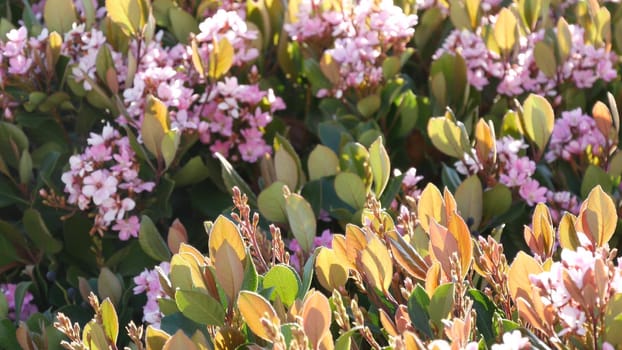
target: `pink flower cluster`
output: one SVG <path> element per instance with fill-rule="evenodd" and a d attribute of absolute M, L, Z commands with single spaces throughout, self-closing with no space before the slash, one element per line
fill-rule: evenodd
<path fill-rule="evenodd" d="M 17 284 L 7 283 L 5 284 L 0 284 L 0 293 L 2 293 L 6 299 L 8 306 L 9 310 L 8 314 L 8 318 L 15 321 L 15 309 L 16 295 L 15 295 Z M 37 306 L 32 303 L 34 299 L 33 295 L 27 291 L 22 302 L 22 307 L 20 313 L 20 321 L 26 321 L 30 316 L 38 311 Z"/>
<path fill-rule="evenodd" d="M 350 88 L 356 89 L 377 87 L 383 80 L 382 63 L 390 50 L 396 55 L 403 51 L 414 34 L 414 27 L 418 20 L 416 15 L 405 15 L 400 7 L 395 6 L 392 0 L 383 0 L 378 3 L 374 1 L 366 0 L 358 2 L 353 5 L 345 2 L 341 4 L 342 10 L 331 9 L 326 11 L 322 11 L 320 2 L 315 0 L 307 0 L 300 3 L 297 22 L 286 24 L 285 29 L 293 40 L 304 42 L 322 42 L 327 37 L 334 39 L 332 45 L 327 46 L 325 53 L 330 55 L 338 65 L 339 73 L 339 82 L 329 91 L 322 89 L 318 92 L 318 97 L 329 95 L 340 97 Z"/>
<path fill-rule="evenodd" d="M 519 155 L 520 150 L 526 147 L 523 140 L 516 140 L 509 136 L 505 136 L 497 141 L 497 149 L 499 161 L 501 162 L 501 173 L 499 177 L 500 182 L 510 188 L 519 188 L 519 194 L 531 207 L 540 202 L 546 202 L 547 188 L 540 186 L 540 183 L 532 177 L 536 169 L 536 163 L 528 157 Z"/>
<path fill-rule="evenodd" d="M 588 152 L 593 156 L 601 155 L 606 146 L 606 140 L 603 134 L 598 130 L 595 120 L 588 115 L 583 113 L 580 108 L 574 110 L 562 112 L 560 118 L 556 120 L 548 148 L 545 158 L 547 161 L 551 162 L 561 158 L 568 161 L 574 156 L 581 157 Z"/>
<path fill-rule="evenodd" d="M 136 286 L 133 289 L 134 295 L 145 293 L 147 297 L 147 301 L 143 308 L 143 321 L 159 329 L 162 316 L 159 308 L 158 299 L 167 297 L 162 288 L 160 282 L 158 271 L 155 268 L 151 270 L 146 269 L 133 279 Z M 167 262 L 163 262 L 158 266 L 167 276 L 170 271 L 170 264 Z"/>
<path fill-rule="evenodd" d="M 80 210 L 87 211 L 93 211 L 95 219 L 92 233 L 97 232 L 101 235 L 110 229 L 117 231 L 121 240 L 127 240 L 131 237 L 137 237 L 139 228 L 139 220 L 137 216 L 129 213 L 136 208 L 136 196 L 144 191 L 151 192 L 156 183 L 143 181 L 138 175 L 139 167 L 134 151 L 130 147 L 129 139 L 120 135 L 113 127 L 108 124 L 103 129 L 101 134 L 91 133 L 88 142 L 89 146 L 80 154 L 71 156 L 69 160 L 70 170 L 64 173 L 61 178 L 65 186 L 65 191 L 68 195 L 67 203 L 77 205 Z"/>
<path fill-rule="evenodd" d="M 98 52 L 102 46 L 107 45 L 104 33 L 96 28 L 91 28 L 88 32 L 84 23 L 79 24 L 74 23 L 71 30 L 66 33 L 61 48 L 61 53 L 70 58 L 71 69 L 72 75 L 77 82 L 81 83 L 86 91 L 92 90 L 91 84 L 87 81 L 87 77 L 96 82 L 96 64 Z M 115 67 L 118 71 L 118 80 L 123 81 L 125 74 L 125 67 L 122 63 L 122 55 L 109 47 L 109 48 Z"/>
<path fill-rule="evenodd" d="M 557 335 L 561 337 L 570 334 L 584 337 L 588 331 L 587 326 L 599 323 L 600 313 L 613 294 L 622 292 L 622 269 L 614 264 L 609 262 L 609 248 L 594 248 L 589 240 L 582 232 L 578 232 L 581 245 L 576 250 L 562 249 L 561 260 L 553 263 L 549 270 L 530 277 L 531 282 L 538 292 L 545 307 L 552 307 L 560 323 L 562 329 Z"/>
<path fill-rule="evenodd" d="M 43 29 L 39 36 L 28 38 L 28 32 L 26 27 L 22 26 L 18 28 L 10 30 L 6 35 L 7 41 L 0 40 L 0 107 L 4 118 L 10 120 L 13 118 L 15 108 L 20 105 L 20 101 L 15 101 L 11 94 L 6 92 L 6 87 L 13 83 L 34 80 L 38 80 L 38 76 L 43 72 L 42 67 L 44 60 L 48 33 L 47 29 Z"/>
<path fill-rule="evenodd" d="M 271 88 L 267 91 L 260 90 L 258 84 L 239 84 L 236 77 L 226 77 L 223 82 L 219 82 L 208 92 L 203 97 L 206 101 L 198 108 L 201 119 L 198 129 L 201 141 L 207 144 L 211 144 L 210 149 L 213 153 L 218 152 L 234 161 L 239 160 L 238 155 L 232 152 L 236 148 L 243 161 L 254 163 L 263 155 L 271 152 L 271 148 L 264 140 L 262 131 L 272 120 L 273 113 L 286 107 L 280 98 L 275 96 Z"/>
<path fill-rule="evenodd" d="M 130 120 L 121 115 L 116 121 L 123 125 L 129 124 L 138 131 L 142 123 L 147 95 L 152 95 L 161 100 L 167 107 L 172 128 L 176 128 L 181 132 L 197 130 L 198 120 L 191 111 L 192 103 L 196 101 L 197 97 L 194 93 L 193 89 L 185 83 L 191 80 L 182 67 L 191 67 L 189 55 L 185 46 L 179 44 L 169 48 L 164 47 L 161 42 L 163 32 L 159 32 L 149 44 L 136 42 L 132 43 L 131 49 L 139 60 L 137 69 L 132 82 L 126 86 L 123 92 L 123 98 Z"/>
<path fill-rule="evenodd" d="M 290 265 L 297 271 L 301 271 L 301 267 L 302 268 L 300 259 L 302 256 L 302 249 L 296 239 L 292 239 L 288 244 L 288 248 L 291 252 L 290 261 Z M 333 236 L 330 230 L 326 229 L 322 233 L 321 235 L 314 238 L 312 250 L 318 247 L 325 247 L 332 248 L 332 240 Z"/>
<path fill-rule="evenodd" d="M 555 77 L 548 77 L 537 67 L 534 49 L 536 43 L 544 40 L 545 31 L 541 30 L 519 38 L 515 49 L 515 53 L 507 58 L 488 48 L 482 36 L 483 30 L 480 26 L 474 33 L 467 30 L 455 30 L 448 36 L 440 49 L 434 54 L 436 60 L 446 53 L 452 54 L 460 53 L 466 61 L 468 81 L 472 86 L 481 91 L 493 81 L 499 81 L 496 89 L 499 94 L 510 96 L 515 96 L 531 92 L 554 97 L 558 95 L 558 89 L 564 82 L 569 82 L 580 88 L 590 88 L 600 79 L 607 82 L 613 80 L 617 75 L 615 68 L 616 57 L 614 53 L 607 50 L 603 47 L 597 47 L 584 41 L 584 29 L 577 25 L 569 25 L 572 43 L 568 59 L 558 68 Z M 489 22 L 493 25 L 496 20 L 495 16 L 484 17 L 482 22 Z"/>
<path fill-rule="evenodd" d="M 214 45 L 225 37 L 233 47 L 235 55 L 233 65 L 240 66 L 253 61 L 259 56 L 259 50 L 253 46 L 253 41 L 259 37 L 259 31 L 249 28 L 245 19 L 239 11 L 227 11 L 220 8 L 214 15 L 207 18 L 198 26 L 200 31 L 195 37 L 198 43 L 199 54 L 204 62 L 209 62 L 210 53 L 214 51 Z"/>
<path fill-rule="evenodd" d="M 558 223 L 562 216 L 564 212 L 568 212 L 578 216 L 580 209 L 580 204 L 578 197 L 570 192 L 566 191 L 558 191 L 560 192 L 549 191 L 547 194 L 547 203 L 551 213 L 551 217 L 554 223 Z"/>

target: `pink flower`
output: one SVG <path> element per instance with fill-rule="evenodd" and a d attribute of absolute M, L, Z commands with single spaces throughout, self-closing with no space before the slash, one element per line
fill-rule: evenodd
<path fill-rule="evenodd" d="M 16 297 L 15 293 L 17 288 L 17 284 L 7 283 L 5 284 L 0 284 L 0 291 L 6 299 L 8 306 L 9 310 L 8 315 L 9 319 L 15 320 L 16 314 L 15 316 Z M 20 321 L 26 321 L 30 316 L 38 311 L 36 305 L 32 304 L 34 298 L 32 294 L 27 291 L 22 302 L 22 308 L 20 314 Z"/>
<path fill-rule="evenodd" d="M 85 177 L 83 181 L 84 185 L 82 189 L 83 194 L 88 197 L 92 197 L 94 205 L 100 205 L 117 191 L 118 180 L 101 170 L 97 170 L 90 175 Z"/>
<path fill-rule="evenodd" d="M 155 268 L 151 270 L 146 269 L 134 278 L 135 287 L 132 289 L 135 295 L 146 293 L 147 297 L 147 301 L 143 308 L 143 321 L 146 322 L 159 329 L 162 315 L 159 308 L 158 299 L 163 298 L 168 298 L 161 287 L 159 275 Z M 163 262 L 158 266 L 166 276 L 170 271 L 170 264 L 167 262 Z"/>
<path fill-rule="evenodd" d="M 131 237 L 138 237 L 138 233 L 140 228 L 140 224 L 139 220 L 137 216 L 132 216 L 127 219 L 118 219 L 115 225 L 112 226 L 112 229 L 119 232 L 119 239 L 124 241 L 129 239 Z"/>
<path fill-rule="evenodd" d="M 529 204 L 527 205 L 533 206 L 538 203 L 546 202 L 546 195 L 548 191 L 546 187 L 541 187 L 538 181 L 531 179 L 527 179 L 520 187 L 519 192 L 520 196 Z"/>

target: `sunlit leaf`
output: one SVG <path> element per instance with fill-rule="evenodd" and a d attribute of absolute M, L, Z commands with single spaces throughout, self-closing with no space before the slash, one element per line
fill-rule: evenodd
<path fill-rule="evenodd" d="M 511 50 L 514 46 L 517 40 L 517 20 L 512 11 L 507 8 L 503 8 L 500 12 L 497 18 L 494 28 L 494 36 L 496 41 L 498 45 L 501 50 L 506 52 Z"/>
<path fill-rule="evenodd" d="M 238 298 L 237 305 L 242 316 L 247 325 L 254 334 L 265 340 L 270 341 L 271 337 L 260 319 L 265 318 L 278 328 L 281 323 L 274 309 L 270 303 L 260 295 L 256 293 L 248 291 L 241 291 Z"/>
<path fill-rule="evenodd" d="M 329 331 L 332 317 L 331 316 L 332 313 L 328 299 L 321 293 L 317 291 L 313 291 L 305 299 L 301 312 L 303 328 L 307 337 L 309 338 L 312 348 L 317 349 L 319 344 Z"/>
<path fill-rule="evenodd" d="M 554 112 L 549 102 L 544 97 L 534 94 L 530 94 L 525 101 L 523 105 L 523 119 L 525 132 L 530 139 L 537 145 L 540 150 L 544 150 L 552 132 L 554 124 Z"/>

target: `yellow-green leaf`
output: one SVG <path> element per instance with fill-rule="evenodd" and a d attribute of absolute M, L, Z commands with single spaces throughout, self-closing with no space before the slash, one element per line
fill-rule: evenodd
<path fill-rule="evenodd" d="M 218 42 L 214 43 L 214 48 L 209 57 L 209 63 L 208 73 L 209 77 L 214 79 L 218 79 L 228 72 L 233 64 L 234 58 L 234 51 L 233 47 L 229 41 L 225 38 L 221 38 Z"/>
<path fill-rule="evenodd" d="M 167 340 L 170 338 L 170 335 L 163 331 L 155 328 L 151 325 L 148 325 L 146 331 L 146 335 L 145 339 L 146 343 L 146 350 L 158 350 L 162 349 Z"/>
<path fill-rule="evenodd" d="M 483 190 L 481 182 L 477 175 L 472 175 L 462 182 L 456 190 L 455 197 L 458 209 L 462 217 L 467 219 L 467 221 L 471 221 L 470 229 L 477 229 L 481 222 L 483 211 Z"/>
<path fill-rule="evenodd" d="M 428 134 L 434 146 L 442 152 L 454 158 L 461 159 L 463 158 L 465 153 L 469 152 L 471 148 L 466 130 L 464 126 L 461 122 L 455 122 L 446 115 L 442 117 L 434 117 L 429 120 L 427 128 Z"/>
<path fill-rule="evenodd" d="M 262 191 L 259 195 L 257 199 L 259 211 L 267 219 L 273 222 L 283 223 L 287 221 L 286 212 L 286 205 L 283 190 L 284 183 L 280 181 L 276 181 Z"/>
<path fill-rule="evenodd" d="M 106 7 L 107 13 L 111 20 L 119 26 L 127 36 L 132 36 L 141 31 L 147 20 L 147 10 L 144 6 L 143 2 L 139 0 L 106 0 Z"/>
<path fill-rule="evenodd" d="M 105 350 L 109 349 L 108 344 L 105 333 L 103 327 L 99 324 L 92 320 L 84 326 L 82 336 L 82 340 L 85 345 L 87 345 L 90 350 Z"/>
<path fill-rule="evenodd" d="M 100 304 L 100 309 L 103 326 L 105 333 L 112 342 L 116 344 L 118 336 L 119 324 L 118 316 L 114 307 L 112 303 L 108 297 Z"/>
<path fill-rule="evenodd" d="M 580 246 L 580 242 L 577 235 L 577 232 L 575 227 L 576 223 L 576 217 L 570 213 L 566 212 L 562 217 L 559 224 L 558 229 L 558 233 L 560 246 L 564 249 L 575 250 Z"/>
<path fill-rule="evenodd" d="M 557 24 L 557 44 L 559 59 L 560 64 L 564 62 L 568 59 L 572 46 L 572 36 L 568 24 L 564 18 L 565 17 L 561 17 Z"/>
<path fill-rule="evenodd" d="M 541 151 L 545 149 L 553 129 L 554 123 L 554 111 L 550 104 L 544 97 L 534 94 L 530 94 L 525 101 L 523 105 L 523 120 L 524 130 L 527 135 L 538 147 Z"/>
<path fill-rule="evenodd" d="M 187 44 L 190 34 L 191 33 L 197 33 L 199 30 L 197 20 L 190 14 L 182 9 L 178 7 L 171 7 L 168 12 L 169 19 L 171 24 L 170 29 L 173 34 L 177 39 L 180 43 Z"/>
<path fill-rule="evenodd" d="M 343 264 L 338 258 L 335 251 L 326 247 L 322 247 L 319 252 L 315 260 L 315 265 L 316 275 L 320 284 L 325 288 L 330 291 L 344 286 L 348 277 L 348 271 Z"/>
<path fill-rule="evenodd" d="M 506 52 L 511 50 L 514 46 L 516 42 L 517 32 L 517 21 L 515 16 L 512 11 L 507 8 L 503 8 L 500 12 L 497 18 L 494 28 L 494 36 L 496 41 L 498 45 L 501 50 Z"/>
<path fill-rule="evenodd" d="M 316 228 L 317 224 L 315 215 L 309 203 L 301 196 L 297 194 L 291 194 L 286 199 L 286 214 L 292 233 L 305 253 L 310 253 L 316 233 Z"/>
<path fill-rule="evenodd" d="M 45 23 L 50 32 L 54 32 L 55 31 L 61 34 L 68 32 L 72 28 L 72 24 L 78 21 L 77 18 L 75 8 L 72 0 L 50 0 L 46 1 L 43 14 Z"/>
<path fill-rule="evenodd" d="M 355 209 L 360 209 L 364 207 L 367 195 L 366 189 L 362 179 L 356 174 L 348 172 L 343 172 L 336 176 L 334 185 L 337 196 L 346 203 Z"/>
<path fill-rule="evenodd" d="M 248 291 L 241 291 L 238 298 L 237 303 L 238 308 L 244 320 L 253 333 L 265 340 L 270 341 L 272 340 L 262 322 L 261 319 L 265 318 L 277 327 L 280 327 L 280 321 L 275 310 L 269 302 L 260 295 L 254 292 Z"/>
<path fill-rule="evenodd" d="M 296 159 L 289 154 L 284 148 L 279 148 L 275 153 L 274 159 L 276 176 L 277 180 L 282 182 L 286 184 L 290 189 L 295 190 L 297 189 L 297 184 L 299 183 L 298 174 L 298 169 Z"/>
<path fill-rule="evenodd" d="M 170 265 L 170 279 L 173 288 L 187 290 L 199 290 L 205 292 L 208 290 L 203 278 L 203 275 L 200 263 L 194 255 L 190 253 L 178 253 L 172 257 Z"/>
<path fill-rule="evenodd" d="M 145 147 L 154 155 L 160 159 L 162 156 L 162 149 L 161 151 L 162 140 L 169 131 L 169 124 L 167 106 L 160 100 L 152 95 L 148 95 L 146 103 L 146 109 L 141 127 L 141 134 Z"/>
<path fill-rule="evenodd" d="M 537 67 L 549 78 L 555 77 L 557 72 L 557 62 L 555 58 L 555 53 L 553 48 L 549 44 L 544 41 L 538 41 L 534 47 L 534 56 Z"/>
<path fill-rule="evenodd" d="M 307 162 L 310 180 L 316 180 L 324 177 L 336 175 L 339 170 L 339 160 L 336 154 L 330 148 L 320 144 L 318 144 L 310 154 Z"/>
<path fill-rule="evenodd" d="M 380 197 L 386 186 L 389 180 L 391 168 L 389 156 L 384 146 L 382 137 L 379 137 L 370 147 L 369 151 L 370 157 L 369 159 L 374 181 L 374 191 L 377 197 Z"/>

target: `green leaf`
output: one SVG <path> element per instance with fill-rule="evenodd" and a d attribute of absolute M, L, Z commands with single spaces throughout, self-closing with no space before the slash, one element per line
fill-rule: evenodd
<path fill-rule="evenodd" d="M 351 338 L 359 332 L 361 328 L 362 327 L 358 326 L 352 328 L 345 332 L 340 335 L 335 342 L 334 350 L 350 350 L 351 348 Z"/>
<path fill-rule="evenodd" d="M 223 326 L 225 315 L 222 305 L 215 299 L 207 294 L 198 291 L 180 290 L 175 291 L 175 300 L 179 309 L 184 316 L 202 325 L 206 325 Z"/>
<path fill-rule="evenodd" d="M 203 162 L 201 156 L 197 155 L 192 158 L 187 162 L 174 174 L 173 178 L 176 187 L 181 187 L 196 184 L 201 182 L 209 177 L 209 169 Z"/>
<path fill-rule="evenodd" d="M 275 161 L 276 175 L 278 180 L 282 181 L 288 185 L 292 191 L 302 187 L 305 181 L 305 175 L 302 169 L 302 164 L 298 155 L 288 139 L 279 134 L 276 134 L 274 140 L 273 146 L 275 151 Z M 277 158 L 280 154 L 282 161 Z M 295 184 L 292 179 L 296 178 Z M 278 168 L 283 167 L 283 170 Z"/>
<path fill-rule="evenodd" d="M 457 189 L 455 193 L 455 199 L 457 203 L 458 209 L 461 215 L 468 223 L 470 218 L 471 220 L 470 228 L 474 230 L 478 228 L 481 222 L 483 211 L 483 191 L 481 182 L 477 175 L 472 175 L 465 180 Z"/>
<path fill-rule="evenodd" d="M 552 132 L 554 124 L 554 112 L 549 102 L 544 97 L 534 94 L 530 94 L 525 101 L 523 105 L 523 126 L 527 135 L 538 147 L 543 152 Z"/>
<path fill-rule="evenodd" d="M 512 202 L 512 194 L 510 190 L 506 186 L 501 184 L 497 184 L 492 188 L 485 191 L 483 195 L 483 212 L 486 218 L 491 218 L 502 214 L 506 212 L 510 209 Z"/>
<path fill-rule="evenodd" d="M 232 187 L 237 186 L 242 193 L 247 195 L 250 206 L 257 206 L 257 199 L 250 187 L 241 177 L 235 170 L 232 165 L 228 162 L 226 158 L 219 153 L 214 153 L 220 162 L 222 168 L 221 173 L 223 180 L 228 192 L 233 195 Z"/>
<path fill-rule="evenodd" d="M 283 223 L 287 221 L 286 210 L 286 205 L 283 190 L 284 183 L 279 181 L 273 183 L 267 188 L 262 191 L 257 198 L 259 210 L 264 217 L 272 222 Z"/>
<path fill-rule="evenodd" d="M 417 285 L 408 299 L 408 313 L 415 328 L 421 332 L 421 333 L 429 338 L 433 338 L 432 330 L 429 323 L 430 317 L 428 310 L 430 304 L 430 300 L 425 290 L 419 285 Z"/>
<path fill-rule="evenodd" d="M 86 30 L 90 30 L 91 28 L 95 22 L 96 18 L 96 10 L 91 0 L 82 0 L 82 6 L 84 10 L 85 18 Z"/>
<path fill-rule="evenodd" d="M 109 297 L 113 304 L 118 305 L 121 300 L 122 295 L 123 291 L 120 279 L 117 275 L 113 273 L 110 269 L 106 267 L 102 267 L 97 281 L 97 290 L 100 298 L 104 299 Z"/>
<path fill-rule="evenodd" d="M 391 167 L 389 156 L 384 146 L 382 137 L 380 137 L 372 144 L 369 150 L 370 159 L 369 159 L 374 181 L 374 191 L 377 197 L 379 197 L 385 189 L 390 177 Z"/>
<path fill-rule="evenodd" d="M 115 68 L 115 63 L 112 57 L 110 50 L 107 45 L 102 45 L 99 50 L 97 54 L 96 61 L 96 72 L 100 79 L 106 81 L 107 77 L 107 73 L 109 68 Z"/>
<path fill-rule="evenodd" d="M 27 184 L 31 181 L 32 175 L 33 165 L 31 156 L 29 150 L 24 150 L 20 159 L 19 168 L 19 176 L 21 184 Z"/>
<path fill-rule="evenodd" d="M 7 318 L 8 311 L 9 309 L 8 302 L 4 293 L 0 293 L 0 320 L 3 320 Z"/>
<path fill-rule="evenodd" d="M 430 320 L 436 325 L 437 329 L 442 329 L 443 327 L 442 320 L 448 317 L 449 314 L 453 308 L 454 302 L 454 293 L 455 287 L 453 283 L 448 283 L 440 285 L 436 288 L 432 297 L 428 308 L 430 316 Z"/>
<path fill-rule="evenodd" d="M 534 47 L 534 57 L 537 67 L 549 78 L 554 78 L 557 73 L 557 62 L 556 62 L 554 49 L 548 44 L 544 41 L 538 41 Z"/>
<path fill-rule="evenodd" d="M 370 95 L 358 101 L 357 105 L 357 109 L 363 117 L 368 118 L 372 116 L 380 107 L 381 103 L 380 97 L 377 95 Z"/>
<path fill-rule="evenodd" d="M 316 180 L 322 177 L 333 176 L 339 171 L 339 159 L 335 153 L 330 148 L 320 144 L 318 144 L 310 154 L 307 162 L 309 173 L 309 178 L 311 181 Z"/>
<path fill-rule="evenodd" d="M 477 289 L 470 289 L 467 293 L 469 297 L 473 300 L 473 307 L 477 313 L 477 317 L 476 322 L 477 328 L 481 333 L 487 342 L 494 340 L 496 336 L 493 327 L 492 328 L 494 314 L 496 309 L 495 305 L 487 296 Z"/>
<path fill-rule="evenodd" d="M 290 307 L 296 299 L 301 285 L 300 279 L 290 266 L 284 265 L 275 265 L 266 273 L 263 279 L 263 288 L 268 289 L 273 288 L 273 292 L 270 296 L 270 300 L 274 301 L 278 297 L 285 306 Z"/>
<path fill-rule="evenodd" d="M 190 33 L 195 33 L 199 32 L 198 24 L 196 19 L 190 14 L 182 9 L 178 7 L 171 7 L 168 12 L 168 16 L 170 21 L 170 30 L 180 43 L 187 44 Z"/>
<path fill-rule="evenodd" d="M 23 220 L 25 231 L 37 247 L 48 254 L 54 254 L 59 253 L 62 249 L 62 243 L 51 235 L 40 213 L 36 210 L 32 208 L 29 208 L 24 211 Z"/>
<path fill-rule="evenodd" d="M 309 203 L 301 196 L 297 194 L 291 194 L 286 199 L 286 213 L 290 228 L 291 231 L 305 253 L 309 253 L 313 245 L 317 224 L 315 215 Z"/>
<path fill-rule="evenodd" d="M 17 284 L 14 295 L 15 315 L 15 320 L 22 320 L 21 313 L 25 296 L 32 283 L 32 282 L 28 281 L 24 281 Z"/>
<path fill-rule="evenodd" d="M 244 269 L 244 278 L 242 286 L 242 290 L 247 290 L 251 291 L 256 292 L 258 287 L 259 277 L 256 268 L 254 264 L 253 259 L 246 259 L 246 265 Z"/>
<path fill-rule="evenodd" d="M 367 193 L 365 185 L 359 176 L 353 173 L 348 172 L 344 172 L 337 175 L 335 179 L 335 190 L 338 197 L 353 208 L 356 209 L 360 209 L 364 207 L 366 201 Z"/>
<path fill-rule="evenodd" d="M 342 172 L 349 172 L 357 174 L 361 179 L 368 179 L 370 174 L 369 164 L 369 153 L 362 144 L 350 142 L 343 146 L 340 156 L 340 168 Z M 371 186 L 371 181 L 369 183 Z"/>
<path fill-rule="evenodd" d="M 158 261 L 170 261 L 171 255 L 166 243 L 158 231 L 155 225 L 149 216 L 143 215 L 141 218 L 140 229 L 138 238 L 140 246 L 147 255 Z"/>
<path fill-rule="evenodd" d="M 590 191 L 596 186 L 600 185 L 606 193 L 610 193 L 613 186 L 613 183 L 610 176 L 601 168 L 594 165 L 590 164 L 587 169 L 583 177 L 581 185 L 581 197 L 586 198 Z"/>
<path fill-rule="evenodd" d="M 60 34 L 63 34 L 71 30 L 73 23 L 78 22 L 75 9 L 72 0 L 50 0 L 45 2 L 44 14 L 43 14 L 45 23 L 50 32 L 56 31 Z"/>

